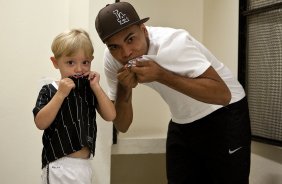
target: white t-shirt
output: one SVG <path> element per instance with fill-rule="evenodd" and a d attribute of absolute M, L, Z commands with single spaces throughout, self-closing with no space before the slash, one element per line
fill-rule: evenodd
<path fill-rule="evenodd" d="M 245 92 L 240 84 L 233 76 L 231 72 L 224 64 L 217 60 L 215 56 L 206 48 L 201 43 L 196 40 L 185 30 L 160 27 L 147 27 L 149 35 L 150 43 L 148 54 L 143 56 L 143 58 L 155 60 L 158 64 L 166 69 L 187 77 L 193 78 L 197 77 L 206 71 L 211 66 L 215 69 L 227 85 L 232 94 L 231 103 L 237 102 L 245 96 Z M 157 91 L 169 106 L 171 113 L 171 117 L 174 122 L 182 124 L 192 122 L 201 118 L 222 107 L 221 105 L 216 105 L 204 103 L 196 100 L 162 84 L 157 82 L 153 82 L 149 83 L 143 83 Z M 109 97 L 114 101 L 116 97 L 117 85 L 118 82 L 116 76 L 118 70 L 123 66 L 118 61 L 113 58 L 108 49 L 106 48 L 104 58 L 104 67 L 109 87 Z"/>

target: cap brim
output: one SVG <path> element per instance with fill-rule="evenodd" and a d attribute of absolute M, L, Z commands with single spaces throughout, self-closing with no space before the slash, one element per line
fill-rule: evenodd
<path fill-rule="evenodd" d="M 107 36 L 102 40 L 104 42 L 109 38 L 116 34 L 117 33 L 133 25 L 138 24 L 142 24 L 146 22 L 151 18 L 148 17 L 146 18 L 144 18 L 138 21 L 133 22 L 119 29 L 118 29 Z"/>

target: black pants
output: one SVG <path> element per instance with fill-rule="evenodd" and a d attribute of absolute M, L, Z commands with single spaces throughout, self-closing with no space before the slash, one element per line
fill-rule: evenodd
<path fill-rule="evenodd" d="M 251 135 L 249 115 L 248 107 L 246 97 L 240 101 L 222 108 L 203 118 L 194 122 L 185 124 L 178 124 L 171 121 L 169 124 L 167 142 L 167 176 L 169 184 L 248 184 L 250 168 L 250 155 Z"/>

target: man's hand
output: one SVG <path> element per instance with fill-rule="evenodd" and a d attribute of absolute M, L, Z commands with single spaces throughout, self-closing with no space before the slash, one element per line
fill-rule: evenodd
<path fill-rule="evenodd" d="M 162 77 L 161 74 L 164 69 L 154 61 L 152 60 L 148 60 L 144 61 L 136 61 L 135 65 L 131 67 L 131 72 L 132 72 L 136 74 L 137 82 L 142 83 L 146 83 L 156 81 L 158 80 L 158 78 Z"/>
<path fill-rule="evenodd" d="M 130 69 L 130 68 L 126 67 L 126 66 L 122 68 L 118 71 L 117 78 L 120 84 L 125 88 L 135 88 L 137 85 L 138 84 L 137 79 L 135 73 L 133 73 Z"/>

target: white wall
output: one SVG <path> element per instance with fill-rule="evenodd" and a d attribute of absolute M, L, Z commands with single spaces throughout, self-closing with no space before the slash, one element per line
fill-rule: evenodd
<path fill-rule="evenodd" d="M 229 67 L 236 77 L 237 76 L 238 60 L 238 28 L 239 4 L 238 0 L 225 1 L 227 0 L 214 0 L 216 1 L 209 0 L 205 0 L 204 3 L 204 11 L 203 38 L 203 42 L 216 56 L 220 60 Z"/>
<path fill-rule="evenodd" d="M 1 25 L 0 44 L 0 52 L 1 64 L 0 71 L 2 75 L 0 79 L 0 154 L 0 183 L 19 184 L 17 183 L 38 184 L 40 180 L 41 138 L 42 132 L 36 128 L 33 122 L 32 109 L 35 103 L 40 85 L 39 80 L 43 77 L 57 78 L 60 74 L 54 70 L 49 58 L 51 54 L 50 47 L 53 37 L 67 28 L 76 27 L 82 27 L 89 31 L 94 42 L 95 50 L 93 69 L 100 71 L 102 75 L 101 83 L 105 90 L 107 89 L 101 63 L 104 46 L 98 38 L 94 26 L 95 17 L 99 9 L 112 0 L 99 1 L 81 0 L 82 1 L 66 0 L 58 1 L 54 0 L 44 1 L 33 0 L 21 1 L 8 1 L 0 0 L 0 21 Z M 141 16 L 150 16 L 151 18 L 147 25 L 173 26 L 186 29 L 202 42 L 236 73 L 237 69 L 237 32 L 238 22 L 237 18 L 238 6 L 238 0 L 227 1 L 223 0 L 183 0 L 171 1 L 155 0 L 155 4 L 148 0 L 132 0 Z M 150 131 L 165 134 L 169 116 L 168 109 L 158 95 L 144 87 L 138 87 L 134 96 L 135 116 L 133 125 L 127 135 L 139 135 Z M 259 143 L 253 143 L 251 178 L 251 184 L 280 184 L 282 180 L 282 149 Z M 97 154 L 93 160 L 93 164 L 95 176 L 94 183 L 101 184 L 109 183 L 109 172 L 110 164 L 109 146 L 111 142 L 111 124 L 104 122 L 98 117 L 98 125 Z"/>
<path fill-rule="evenodd" d="M 57 74 L 52 67 L 49 60 L 51 39 L 59 32 L 66 28 L 68 23 L 67 1 L 42 1 L 30 0 L 28 1 L 1 1 L 0 10 L 1 33 L 0 35 L 1 65 L 0 69 L 2 76 L 0 80 L 1 89 L 0 94 L 1 102 L 0 107 L 1 111 L 0 120 L 0 140 L 1 150 L 0 183 L 9 183 L 13 184 L 22 183 L 27 183 L 34 184 L 39 183 L 40 172 L 41 148 L 41 132 L 35 128 L 33 121 L 32 110 L 36 100 L 39 88 L 39 79 L 43 76 L 48 76 L 53 77 Z"/>
<path fill-rule="evenodd" d="M 96 148 L 96 153 L 93 164 L 94 178 L 93 183 L 98 184 L 110 184 L 110 179 L 111 157 L 112 133 L 113 128 L 112 123 L 105 122 L 98 116 L 97 123 L 98 127 L 98 131 Z M 104 1 L 96 0 L 89 0 L 90 4 L 89 25 L 90 34 L 93 39 L 95 52 L 94 55 L 95 55 L 94 62 L 92 65 L 93 69 L 97 71 L 101 74 L 101 78 L 100 83 L 105 91 L 106 93 L 108 90 L 108 86 L 107 86 L 102 63 L 103 54 L 105 46 L 101 41 L 96 31 L 95 26 L 95 19 L 97 14 L 99 10 L 107 4 L 115 2 L 112 0 L 102 0 Z M 72 0 L 75 1 L 77 0 Z"/>
<path fill-rule="evenodd" d="M 38 130 L 34 125 L 32 111 L 41 85 L 40 81 L 41 77 L 60 78 L 59 73 L 53 67 L 49 59 L 51 55 L 51 43 L 54 37 L 61 32 L 69 28 L 80 27 L 89 31 L 95 46 L 95 56 L 93 69 L 99 71 L 102 75 L 101 83 L 105 90 L 107 89 L 104 78 L 101 62 L 102 58 L 101 54 L 104 46 L 97 38 L 94 22 L 98 9 L 102 8 L 106 3 L 115 2 L 112 0 L 105 1 L 73 0 L 63 0 L 59 1 L 55 0 L 43 1 L 34 0 L 20 1 L 8 1 L 0 0 L 0 20 L 1 24 L 0 45 L 0 52 L 1 64 L 0 71 L 2 75 L 0 82 L 0 136 L 1 154 L 0 160 L 1 164 L 0 169 L 0 183 L 15 184 L 21 183 L 30 184 L 36 184 L 40 183 L 41 166 L 41 151 L 42 147 L 41 140 L 42 131 Z M 96 155 L 93 161 L 93 166 L 95 174 L 94 179 L 94 183 L 105 184 L 109 184 L 110 180 L 109 176 L 110 170 L 110 157 L 111 133 L 112 127 L 111 123 L 104 122 L 98 117 L 98 129 L 97 150 Z"/>

